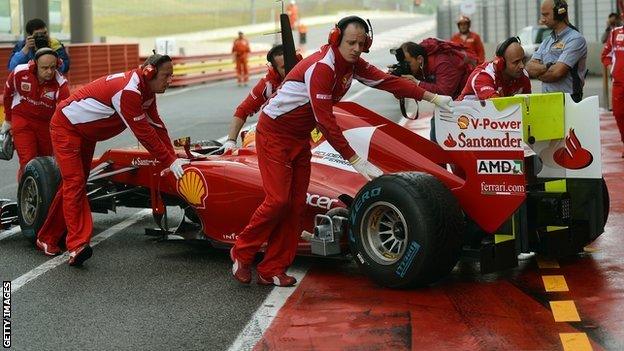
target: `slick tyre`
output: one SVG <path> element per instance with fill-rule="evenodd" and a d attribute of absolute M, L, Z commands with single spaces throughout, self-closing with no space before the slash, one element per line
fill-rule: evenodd
<path fill-rule="evenodd" d="M 37 233 L 44 223 L 48 213 L 49 208 L 56 194 L 61 178 L 60 172 L 54 158 L 50 156 L 38 157 L 30 161 L 26 166 L 23 175 L 19 181 L 18 192 L 18 214 L 21 231 L 26 237 L 34 243 L 35 242 Z"/>
<path fill-rule="evenodd" d="M 450 273 L 459 259 L 465 227 L 463 216 L 458 202 L 449 190 L 433 176 L 423 173 L 408 172 L 382 176 L 370 182 L 361 189 L 355 197 L 350 209 L 350 225 L 348 242 L 355 261 L 372 280 L 383 286 L 393 288 L 404 288 L 427 285 L 436 282 Z"/>

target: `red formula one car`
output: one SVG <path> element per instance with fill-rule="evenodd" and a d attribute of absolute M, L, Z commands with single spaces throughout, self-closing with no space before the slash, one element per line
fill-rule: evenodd
<path fill-rule="evenodd" d="M 597 99 L 589 98 L 577 105 L 562 94 L 549 94 L 459 104 L 453 116 L 436 116 L 438 145 L 355 103 L 343 102 L 334 106 L 336 118 L 346 137 L 357 152 L 384 170 L 385 174 L 369 183 L 343 159 L 320 134 L 312 134 L 312 170 L 303 229 L 312 234 L 300 240 L 299 254 L 330 256 L 349 254 L 374 281 L 390 288 L 430 284 L 451 273 L 462 252 L 479 259 L 483 272 L 516 266 L 518 252 L 531 250 L 556 255 L 575 254 L 602 233 L 608 210 L 608 196 L 600 170 L 600 142 L 597 126 L 576 126 L 577 134 L 569 123 L 584 123 L 569 116 L 587 116 L 588 109 L 597 115 Z M 93 212 L 114 211 L 118 206 L 152 208 L 159 230 L 148 230 L 148 234 L 208 240 L 217 245 L 230 246 L 264 197 L 255 149 L 247 146 L 222 155 L 207 155 L 218 147 L 187 143 L 186 147 L 206 156 L 193 158 L 179 181 L 144 150 L 139 148 L 109 150 L 94 161 L 87 188 Z M 38 158 L 29 163 L 19 184 L 18 199 L 20 224 L 25 235 L 32 239 L 43 222 L 59 181 L 59 173 L 52 158 Z M 179 223 L 170 226 L 166 208 L 179 207 L 185 212 Z"/>

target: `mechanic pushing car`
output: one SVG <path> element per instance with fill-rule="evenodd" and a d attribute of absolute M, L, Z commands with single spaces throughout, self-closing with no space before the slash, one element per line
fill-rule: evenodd
<path fill-rule="evenodd" d="M 274 96 L 270 98 L 262 110 L 256 130 L 256 147 L 265 196 L 263 203 L 256 209 L 249 223 L 237 237 L 235 244 L 230 253 L 233 261 L 232 273 L 237 280 L 243 283 L 251 283 L 251 266 L 255 255 L 263 244 L 267 243 L 264 258 L 257 267 L 259 285 L 292 286 L 297 280 L 285 273 L 294 258 L 301 229 L 300 223 L 303 213 L 310 176 L 311 164 L 310 133 L 317 126 L 329 142 L 356 170 L 369 180 L 384 174 L 379 168 L 356 154 L 343 135 L 333 115 L 333 105 L 345 95 L 354 79 L 374 88 L 388 91 L 398 96 L 430 101 L 444 110 L 451 112 L 450 97 L 431 93 L 406 79 L 385 73 L 360 58 L 361 52 L 368 52 L 373 40 L 368 23 L 358 16 L 349 16 L 340 20 L 330 32 L 327 45 L 322 46 L 317 52 L 299 62 L 288 74 Z"/>
<path fill-rule="evenodd" d="M 620 26 L 613 29 L 610 33 L 603 48 L 601 56 L 603 65 L 610 71 L 613 84 L 612 99 L 613 114 L 619 130 L 622 142 L 624 143 L 624 27 Z M 621 156 L 624 158 L 624 151 Z"/>
<path fill-rule="evenodd" d="M 223 146 L 224 152 L 230 150 L 236 146 L 237 138 L 248 117 L 256 113 L 261 107 L 273 94 L 277 89 L 283 80 L 285 75 L 284 52 L 284 46 L 280 44 L 273 47 L 267 54 L 267 60 L 270 64 L 267 70 L 267 74 L 257 83 L 248 95 L 236 109 L 230 127 L 227 140 Z M 299 61 L 303 58 L 297 54 L 297 60 Z"/>
<path fill-rule="evenodd" d="M 530 80 L 524 67 L 524 51 L 518 37 L 511 37 L 502 42 L 496 50 L 496 57 L 493 61 L 486 62 L 480 65 L 471 73 L 461 94 L 456 100 L 485 100 L 490 98 L 505 97 L 511 96 L 522 93 L 527 94 L 531 93 L 531 85 Z"/>
<path fill-rule="evenodd" d="M 411 80 L 424 89 L 434 93 L 448 95 L 455 99 L 459 96 L 469 76 L 475 68 L 477 60 L 475 56 L 461 45 L 432 38 L 427 38 L 418 44 L 411 42 L 404 42 L 399 49 L 403 52 L 404 59 L 409 65 L 410 70 L 409 74 L 402 74 L 402 76 Z M 431 123 L 430 140 L 435 141 L 435 125 L 433 117 Z"/>
<path fill-rule="evenodd" d="M 527 65 L 527 70 L 530 77 L 542 81 L 542 93 L 559 92 L 569 93 L 574 101 L 579 103 L 582 99 L 584 82 L 586 74 L 587 44 L 582 34 L 569 22 L 568 13 L 568 4 L 563 0 L 543 0 L 541 7 L 541 22 L 552 30 L 550 36 L 544 40 Z"/>
<path fill-rule="evenodd" d="M 9 75 L 6 82 L 3 99 L 5 114 L 5 120 L 2 125 L 0 133 L 11 131 L 19 160 L 19 167 L 17 177 L 19 181 L 27 163 L 32 159 L 39 156 L 51 156 L 53 152 L 49 129 L 50 121 L 58 102 L 65 99 L 70 95 L 67 81 L 58 70 L 61 63 L 57 52 L 49 48 L 41 48 L 34 54 L 34 59 L 25 64 L 18 65 Z"/>
<path fill-rule="evenodd" d="M 46 221 L 37 235 L 36 245 L 47 255 L 53 256 L 61 253 L 59 242 L 66 231 L 66 247 L 70 253 L 69 266 L 80 265 L 92 255 L 92 250 L 89 244 L 92 233 L 93 224 L 85 186 L 89 172 L 96 142 L 109 139 L 119 134 L 128 126 L 140 142 L 161 165 L 166 165 L 177 179 L 185 173 L 181 165 L 187 164 L 190 160 L 178 158 L 175 153 L 166 128 L 157 110 L 155 94 L 165 92 L 170 82 L 174 70 L 170 56 L 155 54 L 147 58 L 141 67 L 129 71 L 102 77 L 88 84 L 74 93 L 60 104 L 51 120 L 50 129 L 54 153 L 62 178 L 61 191 L 58 191 L 50 207 Z"/>

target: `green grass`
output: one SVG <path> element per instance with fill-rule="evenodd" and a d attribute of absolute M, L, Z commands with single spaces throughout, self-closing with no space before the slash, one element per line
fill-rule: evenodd
<path fill-rule="evenodd" d="M 94 27 L 94 35 L 101 36 L 143 37 L 163 36 L 180 33 L 193 32 L 240 25 L 247 25 L 251 23 L 250 0 L 231 0 L 225 1 L 189 0 L 96 0 L 93 3 Z M 343 0 L 339 1 L 327 0 L 297 0 L 302 17 L 331 14 L 341 10 L 360 9 L 365 8 L 369 0 Z M 267 22 L 271 20 L 271 10 L 278 14 L 282 7 L 273 0 L 255 0 L 256 23 Z M 385 10 L 393 10 L 397 0 L 375 0 L 376 7 L 380 2 Z M 410 3 L 410 0 L 398 0 L 403 3 Z"/>

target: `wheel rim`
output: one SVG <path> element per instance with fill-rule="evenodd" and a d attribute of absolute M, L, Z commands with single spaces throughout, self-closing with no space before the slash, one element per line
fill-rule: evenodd
<path fill-rule="evenodd" d="M 20 204 L 22 219 L 25 224 L 31 226 L 34 222 L 38 212 L 39 196 L 38 187 L 36 182 L 34 178 L 29 175 L 25 180 L 23 184 L 20 199 Z"/>
<path fill-rule="evenodd" d="M 408 235 L 406 221 L 401 212 L 397 207 L 387 202 L 376 202 L 367 209 L 363 216 L 363 225 L 360 234 L 364 248 L 370 257 L 378 263 L 384 265 L 390 265 L 396 263 L 404 254 Z"/>

